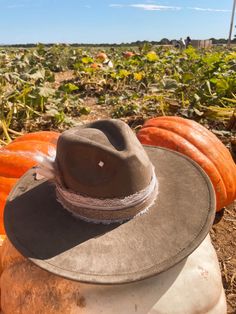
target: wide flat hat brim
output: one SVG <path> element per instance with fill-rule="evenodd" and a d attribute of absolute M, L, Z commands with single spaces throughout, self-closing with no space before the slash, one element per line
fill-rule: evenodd
<path fill-rule="evenodd" d="M 108 225 L 89 223 L 78 219 L 71 215 L 56 199 L 54 185 L 48 181 L 35 179 L 35 170 L 31 169 L 21 178 L 9 196 L 5 209 L 4 218 L 6 233 L 12 243 L 23 255 L 42 268 L 56 274 L 76 281 L 107 284 L 116 284 L 135 281 L 150 277 L 166 270 L 178 263 L 194 251 L 203 240 L 209 231 L 213 221 L 215 212 L 215 197 L 211 182 L 203 170 L 194 162 L 181 154 L 165 149 L 147 146 L 145 150 L 154 166 L 159 183 L 159 193 L 154 204 L 147 213 L 122 224 L 112 224 Z"/>

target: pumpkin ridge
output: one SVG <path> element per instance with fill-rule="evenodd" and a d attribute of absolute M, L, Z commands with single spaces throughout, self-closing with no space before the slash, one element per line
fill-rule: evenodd
<path fill-rule="evenodd" d="M 159 131 L 157 127 L 151 127 L 147 128 L 141 129 L 137 136 L 142 144 L 153 145 L 169 148 L 173 150 L 177 151 L 186 155 L 200 165 L 210 178 L 214 186 L 217 200 L 217 208 L 222 208 L 224 203 L 227 199 L 227 193 L 225 185 L 223 180 L 218 170 L 212 162 L 201 152 L 192 144 L 179 135 L 167 130 L 159 129 Z M 168 131 L 171 136 L 168 137 L 168 143 L 164 136 Z M 164 135 L 162 131 L 166 132 Z M 162 141 L 163 145 L 160 141 Z M 161 135 L 160 130 L 162 133 Z"/>
<path fill-rule="evenodd" d="M 232 158 L 230 152 L 225 147 L 223 143 L 209 130 L 200 124 L 193 120 L 185 119 L 180 117 L 172 116 L 162 116 L 164 117 L 153 118 L 145 122 L 142 128 L 146 128 L 151 126 L 156 128 L 157 124 L 159 124 L 161 120 L 167 121 L 171 123 L 175 122 L 184 126 L 187 126 L 193 129 L 201 134 L 205 135 L 211 142 L 212 144 L 216 145 L 216 139 L 218 140 L 217 145 L 219 148 L 220 153 L 226 157 L 227 159 L 232 160 Z"/>
<path fill-rule="evenodd" d="M 26 258 L 14 247 L 8 238 L 7 236 L 6 239 L 4 241 L 1 250 L 2 248 L 1 257 L 1 263 L 3 267 L 4 268 L 11 267 L 13 263 L 16 264 L 20 263 L 25 261 Z"/>
<path fill-rule="evenodd" d="M 37 162 L 31 158 L 26 156 L 21 156 L 16 153 L 18 152 L 11 152 L 11 154 L 1 154 L 0 152 L 0 174 L 1 176 L 6 177 L 18 178 L 21 176 L 28 170 L 37 164 Z"/>
<path fill-rule="evenodd" d="M 17 181 L 17 178 L 4 177 L 0 177 L 0 191 L 1 191 L 0 193 L 4 193 L 3 192 L 8 194 Z"/>
<path fill-rule="evenodd" d="M 6 202 L 6 201 L 8 194 L 4 192 L 2 193 L 0 193 L 0 232 L 1 236 L 3 234 L 5 234 L 5 230 L 3 222 L 3 215 L 4 209 Z"/>
<path fill-rule="evenodd" d="M 21 136 L 20 136 L 15 139 L 14 138 L 14 142 L 20 142 L 32 140 L 36 140 L 42 142 L 48 142 L 54 144 L 56 144 L 56 142 L 60 134 L 59 132 L 49 131 L 37 131 L 39 132 L 26 133 Z"/>
<path fill-rule="evenodd" d="M 49 155 L 56 150 L 56 143 L 60 134 L 59 132 L 47 131 L 37 131 L 39 132 L 27 133 L 22 135 L 18 137 L 12 142 L 6 146 L 0 149 L 0 233 L 5 234 L 3 223 L 3 212 L 6 200 L 11 190 L 20 177 L 31 168 L 38 163 L 37 159 L 37 155 Z"/>
<path fill-rule="evenodd" d="M 208 150 L 209 145 L 207 145 L 207 140 L 203 135 L 202 137 L 200 132 L 195 130 L 194 132 L 198 134 L 201 138 L 195 138 L 191 133 L 191 126 L 186 126 L 183 131 L 178 124 L 174 122 L 172 123 L 168 123 L 164 121 L 159 120 L 157 125 L 155 127 L 158 129 L 167 130 L 175 134 L 177 134 L 192 144 L 210 160 L 216 167 L 221 176 L 223 182 L 226 188 L 227 195 L 227 199 L 231 200 L 233 201 L 235 196 L 234 192 L 236 189 L 236 171 L 231 171 L 229 164 L 224 162 L 223 158 L 223 154 L 221 154 L 221 158 L 216 158 L 222 150 L 218 149 L 214 144 L 210 152 L 209 148 Z M 232 163 L 232 158 L 227 160 Z M 189 129 L 186 131 L 186 127 Z M 219 143 L 224 145 L 221 142 Z M 233 165 L 235 166 L 233 162 Z"/>
<path fill-rule="evenodd" d="M 236 197 L 236 165 L 229 151 L 225 146 L 217 137 L 217 136 L 205 127 L 197 122 L 193 120 L 180 117 L 176 116 L 166 116 L 162 117 L 157 117 L 147 120 L 141 130 L 146 129 L 151 126 L 154 127 L 158 126 L 162 121 L 171 124 L 177 124 L 183 127 L 183 128 L 187 127 L 191 128 L 193 133 L 195 132 L 198 134 L 203 136 L 208 141 L 210 146 L 211 145 L 218 150 L 218 154 L 223 158 L 221 160 L 222 170 L 227 168 L 226 173 L 223 173 L 224 180 L 229 188 L 227 191 L 228 196 L 227 201 L 224 205 L 225 206 L 231 203 Z"/>
<path fill-rule="evenodd" d="M 8 150 L 6 151 L 21 152 L 30 152 L 31 154 L 34 153 L 38 152 L 46 154 L 48 154 L 50 150 L 55 150 L 55 145 L 51 143 L 47 142 L 45 142 L 32 140 L 30 141 L 25 141 L 13 142 L 7 145 L 7 147 L 3 148 L 3 151 Z"/>

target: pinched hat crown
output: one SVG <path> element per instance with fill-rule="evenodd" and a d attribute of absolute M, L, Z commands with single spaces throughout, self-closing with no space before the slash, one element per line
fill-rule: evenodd
<path fill-rule="evenodd" d="M 128 196 L 146 188 L 150 182 L 153 174 L 152 165 L 144 149 L 130 128 L 123 121 L 112 120 L 98 121 L 86 125 L 86 127 L 76 127 L 64 132 L 59 138 L 57 146 L 56 162 L 60 175 L 62 181 L 65 187 L 75 192 L 96 198 L 119 198 Z"/>
<path fill-rule="evenodd" d="M 56 186 L 57 196 L 62 205 L 76 216 L 82 219 L 92 222 L 101 222 L 106 223 L 122 221 L 132 218 L 136 215 L 147 210 L 153 202 L 157 193 L 157 182 L 153 167 L 143 147 L 127 124 L 121 121 L 112 120 L 99 121 L 88 124 L 84 127 L 76 127 L 64 132 L 59 138 L 57 146 L 57 151 L 55 163 L 56 173 Z"/>

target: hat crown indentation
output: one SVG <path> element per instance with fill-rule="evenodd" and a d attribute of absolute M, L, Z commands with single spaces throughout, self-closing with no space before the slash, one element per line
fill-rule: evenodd
<path fill-rule="evenodd" d="M 65 132 L 60 136 L 58 141 L 56 161 L 62 181 L 67 188 L 76 192 L 92 197 L 103 198 L 126 197 L 144 189 L 151 182 L 152 171 L 151 164 L 145 151 L 133 132 L 123 121 L 111 120 L 102 120 L 90 123 L 84 127 L 77 127 Z M 101 159 L 103 163 L 103 167 L 98 166 Z"/>

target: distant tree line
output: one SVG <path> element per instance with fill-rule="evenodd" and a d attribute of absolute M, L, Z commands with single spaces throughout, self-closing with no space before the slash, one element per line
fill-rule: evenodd
<path fill-rule="evenodd" d="M 147 40 L 141 41 L 137 41 L 129 43 L 118 43 L 120 44 L 114 43 L 101 43 L 97 44 L 93 43 L 73 43 L 67 44 L 59 43 L 62 45 L 76 47 L 122 47 L 139 46 L 147 44 L 156 45 L 170 45 L 175 42 L 176 42 L 176 39 L 170 40 L 168 38 L 164 38 L 159 41 L 145 41 Z M 0 44 L 1 47 L 24 48 L 30 48 L 38 46 L 39 44 L 32 43 L 28 43 L 26 44 Z M 222 38 L 218 39 L 214 38 L 209 38 L 211 39 L 213 44 L 227 44 L 227 39 Z M 54 46 L 56 44 L 54 43 L 43 43 L 43 46 L 48 47 Z M 232 38 L 232 43 L 236 43 L 236 35 L 233 40 Z"/>

